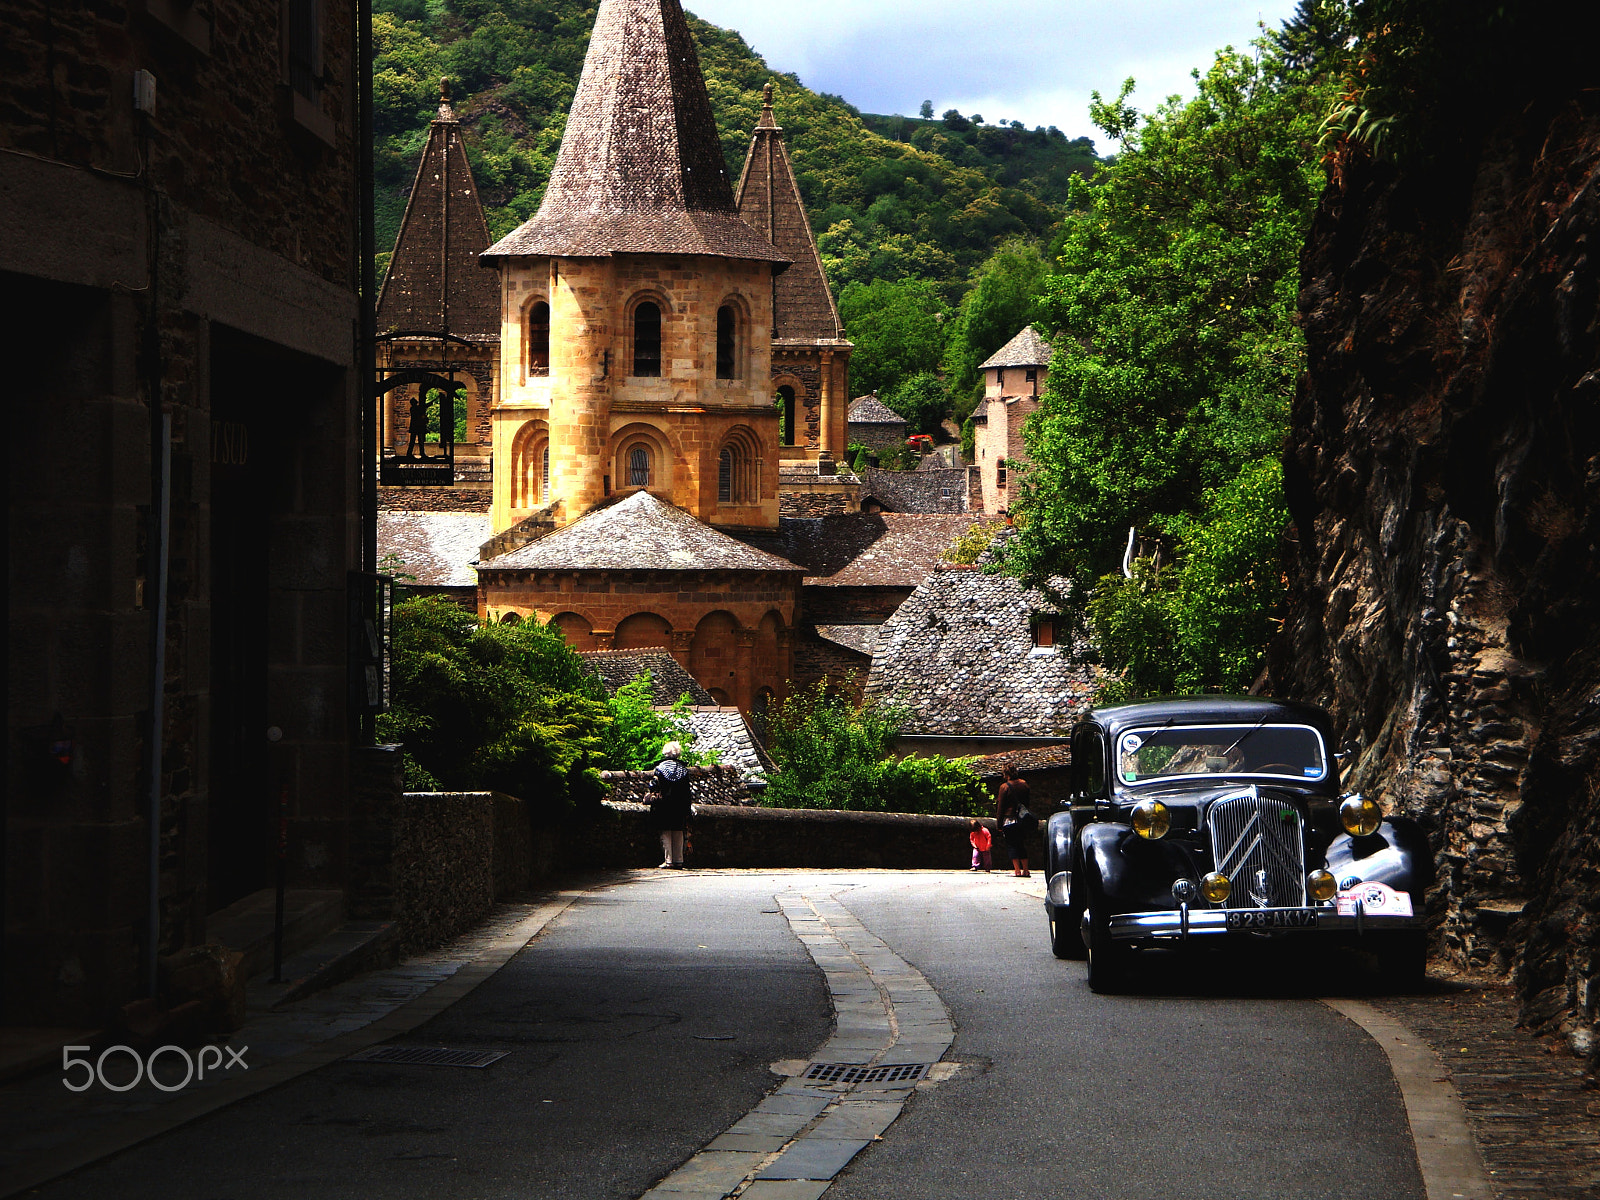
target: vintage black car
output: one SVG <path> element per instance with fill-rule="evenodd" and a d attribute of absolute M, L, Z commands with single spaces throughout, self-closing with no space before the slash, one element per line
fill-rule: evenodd
<path fill-rule="evenodd" d="M 1047 901 L 1052 949 L 1059 958 L 1088 958 L 1089 985 L 1098 992 L 1120 988 L 1137 956 L 1152 949 L 1310 938 L 1355 942 L 1397 986 L 1421 982 L 1427 952 L 1421 910 L 1432 862 L 1424 836 L 1412 820 L 1386 816 L 1373 800 L 1341 792 L 1329 717 L 1314 706 L 1252 697 L 1205 696 L 1168 699 L 1095 710 L 1073 729 L 1071 807 L 1050 817 L 1046 832 Z"/>

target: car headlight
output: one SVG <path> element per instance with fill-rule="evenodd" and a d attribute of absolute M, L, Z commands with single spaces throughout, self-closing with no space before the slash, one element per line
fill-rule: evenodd
<path fill-rule="evenodd" d="M 1325 870 L 1319 869 L 1311 872 L 1307 877 L 1307 890 L 1312 899 L 1319 903 L 1329 901 L 1336 895 L 1338 890 L 1337 882 L 1332 874 Z"/>
<path fill-rule="evenodd" d="M 1165 836 L 1170 828 L 1170 813 L 1165 805 L 1156 800 L 1143 800 L 1134 806 L 1131 816 L 1131 820 L 1134 830 L 1142 837 L 1152 840 L 1157 840 Z"/>
<path fill-rule="evenodd" d="M 1355 836 L 1369 836 L 1377 831 L 1383 819 L 1382 809 L 1374 800 L 1358 795 L 1351 795 L 1344 799 L 1340 805 L 1339 812 L 1341 823 L 1347 832 Z"/>
<path fill-rule="evenodd" d="M 1231 883 L 1227 877 L 1217 872 L 1210 872 L 1201 879 L 1201 892 L 1211 904 L 1221 904 L 1227 901 L 1231 894 Z"/>

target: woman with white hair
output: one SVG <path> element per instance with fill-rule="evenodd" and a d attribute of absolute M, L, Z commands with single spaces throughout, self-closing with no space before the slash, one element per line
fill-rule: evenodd
<path fill-rule="evenodd" d="M 653 826 L 659 831 L 664 857 L 661 867 L 680 869 L 684 866 L 684 841 L 692 804 L 689 771 L 680 761 L 682 750 L 680 742 L 667 742 L 662 751 L 663 760 L 655 767 L 651 783 L 651 813 Z"/>

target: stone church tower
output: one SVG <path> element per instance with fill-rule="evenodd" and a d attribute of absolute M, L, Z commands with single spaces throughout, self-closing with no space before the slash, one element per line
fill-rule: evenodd
<path fill-rule="evenodd" d="M 693 41 L 677 0 L 602 0 L 555 169 L 537 216 L 486 251 L 481 261 L 498 270 L 501 296 L 501 401 L 494 415 L 494 534 L 501 534 L 538 513 L 536 524 L 566 525 L 609 496 L 645 490 L 710 524 L 771 528 L 778 524 L 778 415 L 772 400 L 773 277 L 789 265 L 784 253 L 739 217 Z"/>
<path fill-rule="evenodd" d="M 441 80 L 441 101 L 422 154 L 377 306 L 377 365 L 386 372 L 421 370 L 454 377 L 465 385 L 466 437 L 456 442 L 454 479 L 444 486 L 487 487 L 490 468 L 491 413 L 497 398 L 501 330 L 499 293 L 493 277 L 481 269 L 477 257 L 490 245 L 488 228 L 463 143 L 461 128 L 451 106 L 447 80 Z M 382 435 L 385 467 L 423 465 L 403 462 L 409 439 L 409 400 L 417 388 L 414 384 L 385 395 Z M 399 493 L 401 507 L 407 494 Z"/>
<path fill-rule="evenodd" d="M 772 84 L 765 87 L 763 111 L 754 132 L 737 193 L 739 213 L 748 224 L 765 234 L 794 265 L 775 278 L 772 383 L 783 409 L 783 459 L 828 463 L 845 455 L 851 343 L 845 338 L 835 302 L 825 276 L 810 222 L 772 106 Z"/>

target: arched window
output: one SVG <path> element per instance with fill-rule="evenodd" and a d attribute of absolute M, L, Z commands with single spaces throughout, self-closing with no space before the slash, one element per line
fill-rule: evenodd
<path fill-rule="evenodd" d="M 650 479 L 650 457 L 648 448 L 642 445 L 636 445 L 629 452 L 628 466 L 629 474 L 628 481 L 630 486 L 648 486 Z"/>
<path fill-rule="evenodd" d="M 795 422 L 796 412 L 796 399 L 794 387 L 785 384 L 777 390 L 776 405 L 779 409 L 780 421 L 780 445 L 791 446 L 796 444 Z"/>
<path fill-rule="evenodd" d="M 732 306 L 725 305 L 719 308 L 717 317 L 716 377 L 720 379 L 733 379 L 737 377 L 736 366 L 736 332 L 737 326 L 736 313 Z"/>
<path fill-rule="evenodd" d="M 501 618 L 501 623 L 505 625 L 512 626 L 520 624 L 522 619 L 520 615 L 514 611 L 505 611 Z"/>
<path fill-rule="evenodd" d="M 543 301 L 538 301 L 529 306 L 526 324 L 527 348 L 527 372 L 529 376 L 548 376 L 550 363 L 550 305 Z"/>
<path fill-rule="evenodd" d="M 549 447 L 547 442 L 542 451 L 540 477 L 540 501 L 548 501 L 550 493 L 550 478 Z"/>
<path fill-rule="evenodd" d="M 722 503 L 731 503 L 734 498 L 734 485 L 735 455 L 732 448 L 724 448 L 719 454 L 718 488 L 718 500 Z"/>
<path fill-rule="evenodd" d="M 634 316 L 633 375 L 637 377 L 659 377 L 661 373 L 661 310 L 655 303 L 647 301 L 637 305 Z"/>

